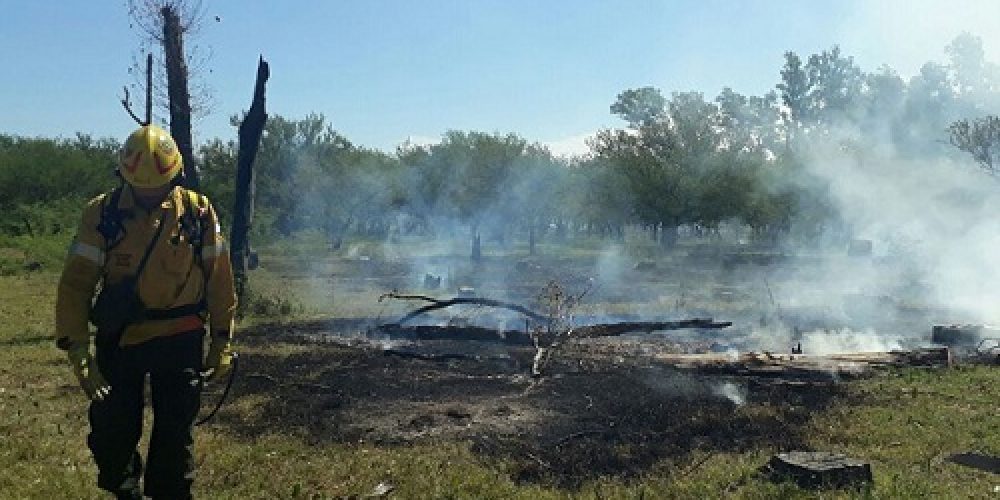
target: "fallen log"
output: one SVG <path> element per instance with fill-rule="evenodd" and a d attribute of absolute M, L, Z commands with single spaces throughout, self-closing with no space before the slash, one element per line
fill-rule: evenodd
<path fill-rule="evenodd" d="M 411 311 L 394 323 L 383 324 L 379 328 L 401 334 L 402 325 L 412 319 L 428 312 L 458 305 L 474 305 L 500 308 L 518 312 L 531 319 L 546 324 L 550 323 L 552 319 L 544 315 L 537 313 L 517 304 L 492 299 L 473 297 L 459 297 L 443 300 L 423 295 L 391 293 L 379 297 L 380 302 L 388 298 L 406 300 L 417 300 L 430 302 L 430 304 Z M 644 333 L 649 334 L 653 332 L 682 329 L 719 329 L 731 326 L 733 322 L 716 322 L 709 318 L 695 318 L 675 321 L 625 322 L 580 326 L 574 329 L 573 337 L 581 338 L 615 336 L 631 333 Z M 501 337 L 512 335 L 516 337 L 519 332 L 499 332 Z M 462 327 L 476 333 L 478 328 L 472 327 Z M 432 334 L 427 329 L 423 329 L 423 334 Z"/>
<path fill-rule="evenodd" d="M 683 320 L 656 322 L 626 322 L 581 326 L 574 329 L 574 337 L 588 338 L 614 336 L 630 333 L 641 333 L 650 334 L 657 331 L 663 331 L 683 329 L 720 329 L 730 327 L 733 322 L 716 322 L 709 318 L 695 318 Z"/>
<path fill-rule="evenodd" d="M 397 322 L 379 325 L 369 334 L 386 336 L 394 340 L 424 341 L 433 340 L 478 341 L 517 346 L 534 346 L 536 338 L 544 345 L 548 345 L 549 341 L 557 335 L 555 333 L 494 329 L 475 326 L 444 326 L 424 325 L 404 326 Z M 631 333 L 644 333 L 649 334 L 653 332 L 684 329 L 719 329 L 731 326 L 731 322 L 717 322 L 702 318 L 685 320 L 658 322 L 627 322 L 578 326 L 573 330 L 572 337 L 576 339 L 618 336 Z"/>
<path fill-rule="evenodd" d="M 914 366 L 948 367 L 953 363 L 949 348 L 936 347 L 902 351 L 835 354 L 826 356 L 812 355 L 757 353 L 753 352 L 731 355 L 717 353 L 705 354 L 673 354 L 663 353 L 650 355 L 650 359 L 654 362 L 671 366 L 678 369 L 696 371 L 700 373 L 753 376 L 805 376 L 816 375 L 846 377 L 854 377 L 866 375 L 876 368 Z"/>
<path fill-rule="evenodd" d="M 439 340 L 466 341 L 474 341 L 494 343 L 517 346 L 532 346 L 533 342 L 528 332 L 509 330 L 502 330 L 473 326 L 441 326 L 427 325 L 403 326 L 398 323 L 390 323 L 377 326 L 369 335 L 381 335 L 393 340 L 422 341 Z"/>

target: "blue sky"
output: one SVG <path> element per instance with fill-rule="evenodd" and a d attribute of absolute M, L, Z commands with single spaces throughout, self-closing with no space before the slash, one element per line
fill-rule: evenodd
<path fill-rule="evenodd" d="M 1000 60 L 1000 1 L 856 0 L 545 1 L 541 0 L 359 1 L 269 1 L 205 0 L 203 25 L 185 42 L 210 57 L 197 77 L 212 91 L 211 112 L 195 122 L 195 141 L 236 138 L 227 117 L 248 107 L 258 54 L 271 63 L 272 75 L 268 88 L 268 111 L 293 119 L 320 112 L 339 131 L 357 144 L 389 151 L 408 137 L 420 142 L 433 140 L 449 129 L 513 132 L 562 152 L 579 151 L 584 137 L 603 127 L 621 125 L 607 110 L 619 91 L 652 84 L 666 92 L 697 90 L 712 98 L 726 85 L 746 94 L 763 94 L 777 83 L 784 50 L 793 50 L 804 56 L 838 44 L 867 71 L 887 63 L 907 78 L 928 60 L 944 61 L 943 46 L 964 29 L 983 37 L 988 59 Z M 124 85 L 134 81 L 127 70 L 140 45 L 140 33 L 131 27 L 124 0 L 68 0 L 52 2 L 0 0 L 0 64 L 0 133 L 67 138 L 78 132 L 122 138 L 135 126 L 118 103 Z"/>

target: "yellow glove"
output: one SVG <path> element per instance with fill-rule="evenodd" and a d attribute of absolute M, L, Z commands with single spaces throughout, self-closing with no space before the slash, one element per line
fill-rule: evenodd
<path fill-rule="evenodd" d="M 231 344 L 228 332 L 221 332 L 212 336 L 208 353 L 205 360 L 203 376 L 210 382 L 222 379 L 230 372 L 234 355 Z"/>
<path fill-rule="evenodd" d="M 67 352 L 68 358 L 81 387 L 89 399 L 93 401 L 103 401 L 110 395 L 111 387 L 102 376 L 94 359 L 89 352 L 89 347 L 76 345 L 71 347 Z"/>

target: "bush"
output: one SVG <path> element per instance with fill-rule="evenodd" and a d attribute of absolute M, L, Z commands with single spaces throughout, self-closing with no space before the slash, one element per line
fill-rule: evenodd
<path fill-rule="evenodd" d="M 240 318 L 247 317 L 270 318 L 284 318 L 304 312 L 304 307 L 295 299 L 272 292 L 263 293 L 248 287 L 243 300 L 243 304 L 239 307 L 238 314 Z"/>

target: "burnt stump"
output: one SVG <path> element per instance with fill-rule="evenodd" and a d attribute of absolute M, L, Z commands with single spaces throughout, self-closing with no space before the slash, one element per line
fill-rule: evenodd
<path fill-rule="evenodd" d="M 859 488 L 874 481 L 870 464 L 838 453 L 793 451 L 776 455 L 766 465 L 765 472 L 772 480 L 779 481 L 789 480 L 806 489 L 836 488 Z"/>

